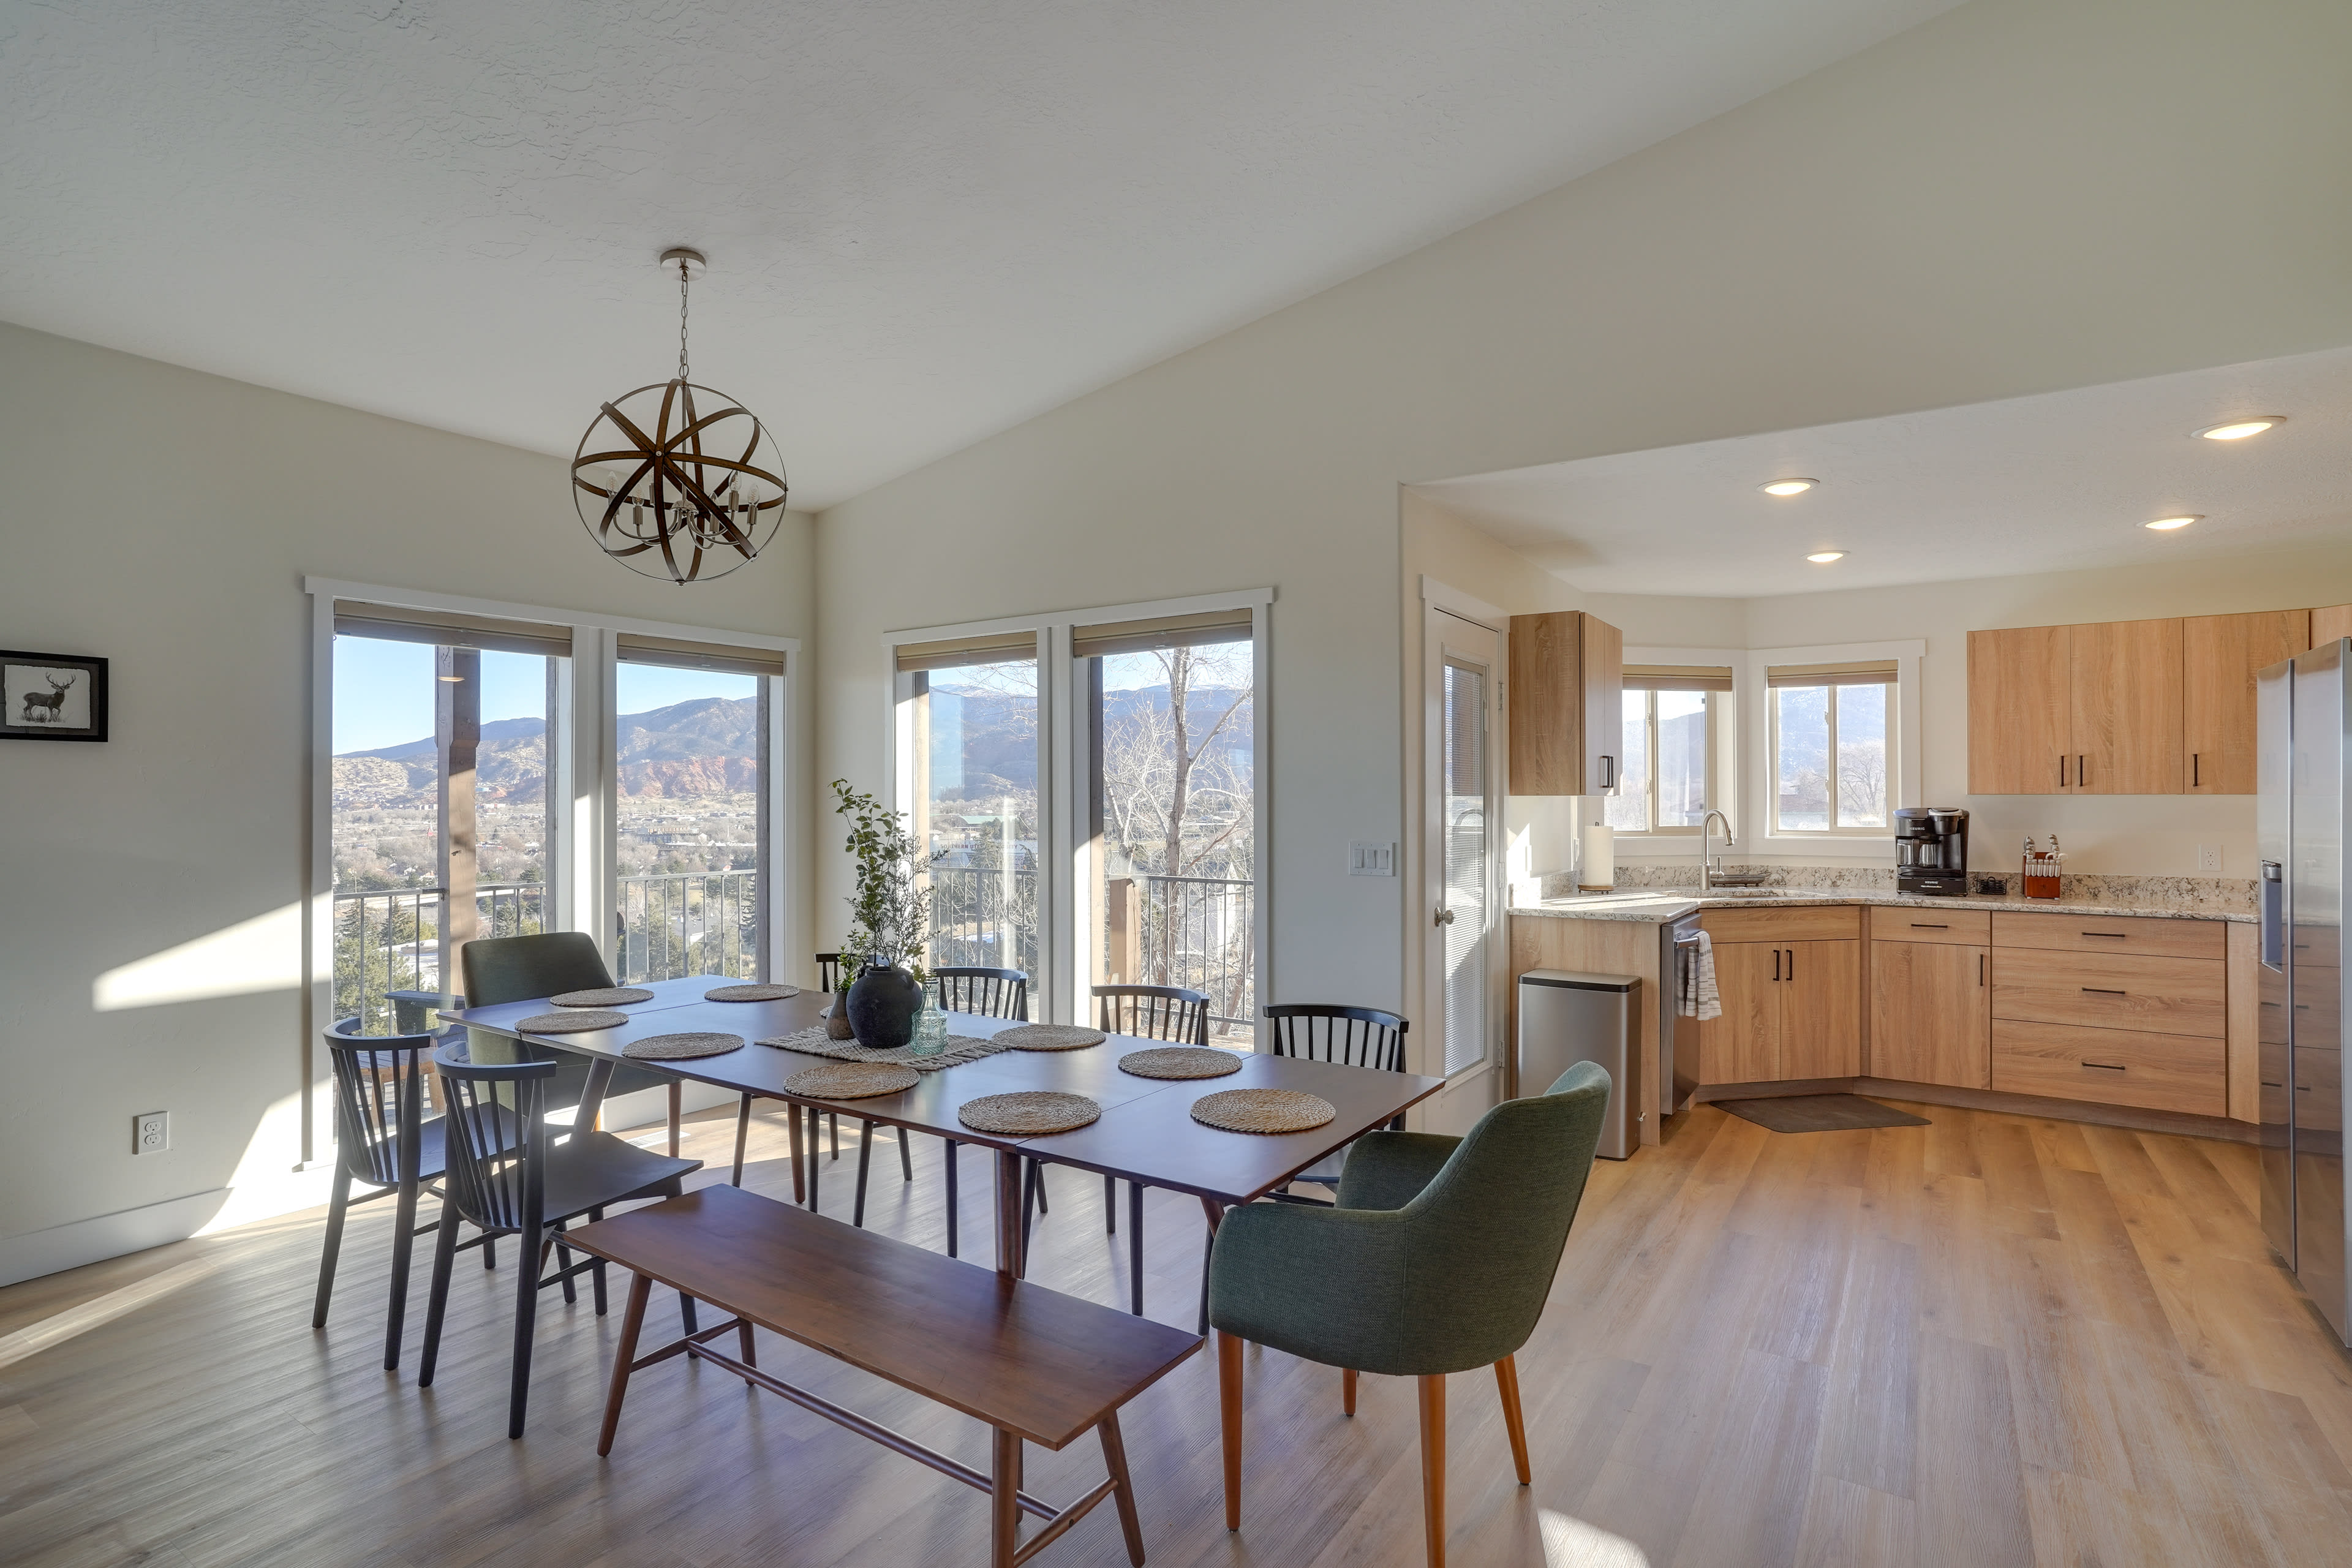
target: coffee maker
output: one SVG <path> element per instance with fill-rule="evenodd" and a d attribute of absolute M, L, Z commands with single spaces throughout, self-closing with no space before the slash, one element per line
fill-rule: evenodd
<path fill-rule="evenodd" d="M 1942 896 L 1962 896 L 1968 894 L 1968 813 L 1965 809 L 1923 806 L 1897 808 L 1894 814 L 1898 892 Z"/>

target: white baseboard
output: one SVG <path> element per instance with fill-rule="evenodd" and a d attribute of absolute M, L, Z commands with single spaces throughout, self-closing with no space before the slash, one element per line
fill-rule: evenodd
<path fill-rule="evenodd" d="M 230 1189 L 222 1187 L 0 1239 L 0 1287 L 187 1238 L 202 1227 L 226 1202 Z"/>

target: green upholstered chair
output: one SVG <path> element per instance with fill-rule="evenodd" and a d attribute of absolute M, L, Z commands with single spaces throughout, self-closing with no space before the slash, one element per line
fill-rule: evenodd
<path fill-rule="evenodd" d="M 1333 1209 L 1257 1204 L 1230 1210 L 1217 1231 L 1210 1268 L 1210 1321 L 1218 1334 L 1228 1528 L 1240 1528 L 1242 1347 L 1248 1341 L 1343 1369 L 1344 1408 L 1352 1416 L 1358 1372 L 1419 1377 L 1425 1523 L 1432 1568 L 1444 1564 L 1444 1414 L 1446 1374 L 1494 1366 L 1519 1481 L 1530 1476 L 1513 1356 L 1535 1330 L 1591 1170 L 1612 1086 L 1597 1064 L 1578 1063 L 1538 1097 L 1510 1100 L 1489 1110 L 1464 1138 L 1377 1130 L 1355 1142 Z"/>
<path fill-rule="evenodd" d="M 478 1007 L 545 997 L 571 991 L 611 987 L 615 984 L 593 939 L 585 933 L 566 931 L 473 940 L 459 951 L 467 1004 Z M 623 1064 L 616 1067 L 606 1091 L 608 1098 L 656 1088 L 667 1089 L 669 1154 L 678 1155 L 681 1137 L 681 1081 L 669 1076 Z M 591 1064 L 579 1053 L 564 1052 L 545 1103 L 552 1110 L 578 1103 Z M 476 1061 L 505 1060 L 501 1037 L 469 1030 L 469 1047 Z"/>

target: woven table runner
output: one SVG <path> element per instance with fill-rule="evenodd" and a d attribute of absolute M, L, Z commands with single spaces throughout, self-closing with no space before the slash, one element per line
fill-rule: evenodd
<path fill-rule="evenodd" d="M 729 1053 L 742 1048 L 745 1042 L 741 1036 L 730 1033 L 709 1032 L 678 1032 L 646 1037 L 625 1045 L 622 1053 L 625 1058 L 651 1060 L 689 1059 Z"/>
<path fill-rule="evenodd" d="M 829 1064 L 805 1068 L 789 1076 L 784 1086 L 788 1092 L 814 1098 L 845 1100 L 871 1098 L 900 1092 L 919 1082 L 919 1075 L 904 1066 L 879 1062 Z"/>
<path fill-rule="evenodd" d="M 603 987 L 572 991 L 556 994 L 548 999 L 552 1005 L 564 1008 L 606 1008 L 654 1000 L 655 994 L 652 991 L 633 987 Z"/>
<path fill-rule="evenodd" d="M 958 1109 L 959 1121 L 978 1131 L 1013 1136 L 1035 1136 L 1075 1130 L 1090 1124 L 1100 1117 L 1101 1106 L 1087 1097 L 1057 1091 L 1034 1090 L 984 1096 L 967 1102 Z"/>
<path fill-rule="evenodd" d="M 1031 1024 L 1019 1026 L 1001 1031 L 994 1038 L 1004 1047 L 1028 1051 L 1058 1051 L 1086 1048 L 1103 1044 L 1108 1037 L 1103 1031 L 1081 1026 Z"/>
<path fill-rule="evenodd" d="M 759 1039 L 757 1044 L 851 1062 L 899 1064 L 922 1071 L 932 1071 L 984 1058 L 1008 1048 L 989 1038 L 950 1035 L 945 1051 L 933 1055 L 917 1055 L 911 1047 L 874 1049 L 848 1041 L 831 1039 L 823 1026 L 814 1026 L 786 1036 Z"/>
<path fill-rule="evenodd" d="M 587 1032 L 620 1027 L 630 1022 L 628 1015 L 608 1011 L 582 1011 L 539 1015 L 524 1018 L 512 1026 L 520 1033 L 552 1034 Z"/>
<path fill-rule="evenodd" d="M 1240 1071 L 1243 1060 L 1235 1053 L 1208 1047 L 1171 1047 L 1134 1051 L 1121 1058 L 1117 1064 L 1120 1070 L 1138 1077 L 1158 1079 L 1198 1079 L 1229 1075 Z"/>
<path fill-rule="evenodd" d="M 716 987 L 705 993 L 705 1000 L 719 1002 L 744 1003 L 787 999 L 799 994 L 802 989 L 795 985 L 778 984 L 745 984 Z"/>
<path fill-rule="evenodd" d="M 1237 1132 L 1275 1134 L 1309 1131 L 1335 1119 L 1336 1108 L 1321 1097 L 1299 1091 L 1270 1089 L 1249 1089 L 1223 1091 L 1202 1097 L 1190 1107 L 1192 1119 L 1206 1125 Z"/>

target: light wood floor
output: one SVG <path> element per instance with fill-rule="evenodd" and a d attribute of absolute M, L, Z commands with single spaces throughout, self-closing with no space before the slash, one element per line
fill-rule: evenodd
<path fill-rule="evenodd" d="M 2352 1367 L 2263 1245 L 2251 1149 L 1934 1107 L 1932 1128 L 1779 1136 L 1707 1108 L 1677 1119 L 1664 1146 L 1597 1170 L 1541 1327 L 1521 1357 L 1535 1485 L 1513 1485 L 1491 1378 L 1453 1380 L 1450 1504 L 1454 1563 L 1548 1565 L 2312 1564 L 2352 1562 Z M 162 1568 L 948 1564 L 985 1560 L 983 1499 L 721 1374 L 672 1362 L 637 1377 L 613 1458 L 593 1454 L 604 1375 L 620 1321 L 548 1300 L 528 1436 L 503 1437 L 510 1249 L 496 1275 L 461 1268 L 439 1386 L 414 1387 L 414 1337 L 400 1376 L 378 1367 L 387 1210 L 376 1205 L 352 1223 L 334 1318 L 322 1334 L 307 1326 L 320 1217 L 307 1215 L 0 1290 L 0 1335 L 127 1300 L 132 1310 L 0 1367 L 0 1563 Z M 1414 1399 L 1410 1380 L 1367 1378 L 1358 1418 L 1340 1415 L 1338 1372 L 1253 1352 L 1245 1530 L 1222 1529 L 1213 1359 L 1198 1356 L 1132 1406 L 1125 1425 L 1154 1564 L 1417 1564 L 1421 1560 Z M 1124 1298 L 1124 1245 L 1102 1234 L 1099 1181 L 1061 1172 L 1033 1277 L 1111 1302 Z M 984 1467 L 987 1443 L 975 1423 L 764 1337 L 761 1363 Z M 1202 1226 L 1192 1201 L 1155 1196 L 1148 1219 L 1154 1315 L 1190 1322 Z M 875 1226 L 940 1246 L 940 1144 L 921 1142 L 912 1188 L 877 1148 Z M 1097 1479 L 1092 1445 L 1032 1459 L 1032 1490 L 1067 1499 Z M 1124 1561 L 1106 1509 L 1039 1559 L 1075 1567 Z M 688 1146 L 723 1172 L 731 1124 L 698 1121 Z M 826 1211 L 846 1216 L 852 1155 L 827 1169 Z M 967 1256 L 987 1263 L 987 1215 L 966 1213 Z M 788 1188 L 786 1166 L 772 1159 L 746 1184 Z M 964 1191 L 986 1193 L 982 1157 L 968 1154 Z"/>

